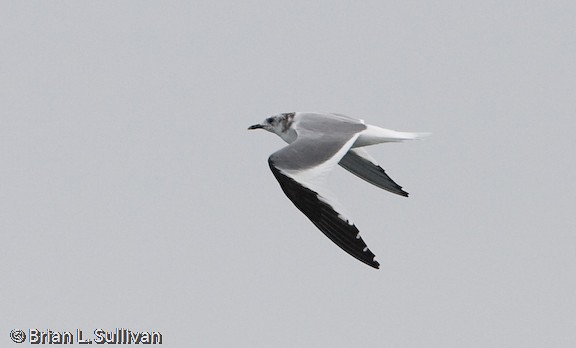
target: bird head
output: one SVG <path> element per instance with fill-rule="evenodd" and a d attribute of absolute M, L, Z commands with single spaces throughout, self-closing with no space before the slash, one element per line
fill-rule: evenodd
<path fill-rule="evenodd" d="M 281 136 L 282 134 L 287 132 L 290 127 L 292 120 L 294 116 L 294 113 L 284 113 L 278 115 L 269 117 L 265 119 L 262 123 L 253 125 L 247 128 L 248 130 L 263 129 Z"/>

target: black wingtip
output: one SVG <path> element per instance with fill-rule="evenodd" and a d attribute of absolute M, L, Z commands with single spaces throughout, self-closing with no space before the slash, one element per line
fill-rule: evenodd
<path fill-rule="evenodd" d="M 404 191 L 401 186 L 396 183 L 388 176 L 383 168 L 361 156 L 357 153 L 353 151 L 350 151 L 340 160 L 339 165 L 360 178 L 378 187 L 393 193 L 404 197 L 408 197 L 408 192 Z"/>
<path fill-rule="evenodd" d="M 283 174 L 274 165 L 272 159 L 269 159 L 269 164 L 273 173 L 285 194 L 302 213 L 322 232 L 331 240 L 343 250 L 358 260 L 375 269 L 379 269 L 379 263 L 374 260 L 375 256 L 368 248 L 366 244 L 360 236 L 356 226 L 345 221 L 340 218 L 338 213 L 328 204 L 319 198 L 317 193 L 303 186 L 291 178 Z"/>

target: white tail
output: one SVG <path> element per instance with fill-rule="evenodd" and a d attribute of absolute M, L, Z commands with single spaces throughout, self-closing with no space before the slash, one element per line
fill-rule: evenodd
<path fill-rule="evenodd" d="M 377 144 L 387 142 L 400 142 L 406 140 L 412 140 L 421 139 L 425 137 L 430 135 L 430 133 L 418 132 L 400 132 L 392 130 L 382 128 L 370 125 L 366 125 L 367 129 L 362 132 L 352 147 L 359 147 Z"/>

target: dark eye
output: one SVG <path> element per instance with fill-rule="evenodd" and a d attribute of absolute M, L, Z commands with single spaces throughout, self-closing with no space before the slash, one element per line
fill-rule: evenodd
<path fill-rule="evenodd" d="M 271 124 L 274 120 L 274 118 L 272 117 L 270 117 L 266 119 L 267 122 Z"/>

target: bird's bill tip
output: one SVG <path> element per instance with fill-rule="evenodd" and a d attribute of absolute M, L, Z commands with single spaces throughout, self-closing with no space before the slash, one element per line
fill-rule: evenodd
<path fill-rule="evenodd" d="M 252 130 L 257 129 L 264 128 L 264 126 L 260 124 L 257 124 L 253 125 L 249 127 L 248 126 L 248 130 Z"/>

